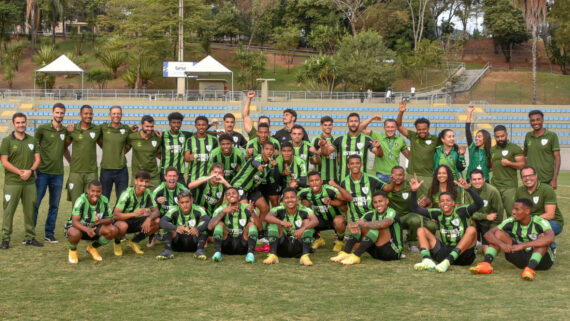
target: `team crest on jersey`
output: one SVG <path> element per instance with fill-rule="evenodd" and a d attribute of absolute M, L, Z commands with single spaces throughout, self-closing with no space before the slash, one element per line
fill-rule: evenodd
<path fill-rule="evenodd" d="M 531 233 L 533 234 L 528 234 L 528 238 L 532 241 L 536 240 L 537 238 L 537 234 Z"/>
<path fill-rule="evenodd" d="M 362 186 L 362 191 L 364 194 L 368 194 L 369 190 L 369 188 L 365 186 L 363 188 Z"/>
<path fill-rule="evenodd" d="M 34 145 L 32 144 L 28 144 L 29 149 L 32 150 L 34 149 Z"/>
<path fill-rule="evenodd" d="M 452 220 L 451 223 L 453 226 L 458 227 L 460 223 L 459 219 L 457 218 L 456 218 Z"/>
<path fill-rule="evenodd" d="M 72 190 L 74 186 L 74 183 L 69 183 L 68 185 L 70 190 Z"/>
<path fill-rule="evenodd" d="M 153 140 L 151 143 L 153 147 L 156 147 L 157 145 L 157 141 Z"/>
<path fill-rule="evenodd" d="M 433 140 L 427 140 L 425 141 L 426 145 L 431 145 L 432 141 Z"/>
<path fill-rule="evenodd" d="M 65 137 L 65 134 L 60 134 L 60 139 L 63 141 Z"/>
<path fill-rule="evenodd" d="M 407 200 L 409 196 L 409 193 L 405 192 L 406 193 L 402 193 L 402 196 L 404 200 Z"/>
<path fill-rule="evenodd" d="M 174 200 L 174 201 L 177 205 L 178 203 L 178 199 L 175 195 Z"/>
<path fill-rule="evenodd" d="M 302 224 L 302 221 L 300 220 L 296 220 L 295 222 L 295 226 L 298 228 L 300 228 Z"/>
<path fill-rule="evenodd" d="M 93 140 L 95 137 L 95 133 L 94 132 L 90 132 L 89 135 Z"/>
<path fill-rule="evenodd" d="M 9 194 L 5 194 L 5 198 L 6 202 L 9 202 L 11 198 L 11 195 Z"/>
<path fill-rule="evenodd" d="M 189 221 L 189 225 L 193 227 L 195 227 L 196 223 L 196 220 L 192 219 Z"/>
<path fill-rule="evenodd" d="M 246 219 L 239 219 L 238 222 L 240 226 L 245 226 L 246 222 Z"/>
<path fill-rule="evenodd" d="M 539 200 L 539 196 L 534 196 L 533 198 L 533 202 L 536 204 L 538 204 Z"/>
<path fill-rule="evenodd" d="M 244 191 L 240 189 L 239 188 L 238 193 L 240 196 L 240 197 L 243 196 Z"/>
<path fill-rule="evenodd" d="M 488 205 L 488 201 L 487 200 L 483 200 L 484 204 L 484 207 L 487 207 Z"/>
<path fill-rule="evenodd" d="M 179 137 L 178 139 L 180 143 L 184 143 L 184 137 Z"/>
<path fill-rule="evenodd" d="M 356 145 L 359 150 L 363 148 L 364 144 L 363 146 L 363 143 L 359 143 L 361 142 L 357 143 Z"/>
<path fill-rule="evenodd" d="M 237 163 L 231 163 L 230 165 L 232 169 L 236 167 L 237 165 Z"/>
<path fill-rule="evenodd" d="M 542 139 L 541 142 L 541 143 L 544 147 L 548 142 L 548 139 Z"/>
<path fill-rule="evenodd" d="M 120 131 L 121 135 L 124 135 L 125 133 L 125 129 L 121 128 Z"/>
<path fill-rule="evenodd" d="M 294 179 L 297 179 L 297 174 L 295 173 L 291 173 L 291 177 Z"/>
<path fill-rule="evenodd" d="M 212 147 L 211 145 L 206 145 L 206 149 L 209 153 L 211 151 Z"/>
<path fill-rule="evenodd" d="M 502 153 L 503 156 L 507 156 L 509 152 L 508 150 L 503 150 Z"/>
<path fill-rule="evenodd" d="M 216 192 L 216 194 L 217 198 L 221 198 L 222 194 L 222 193 L 223 192 L 220 191 Z"/>
<path fill-rule="evenodd" d="M 234 143 L 237 143 L 239 138 L 236 136 L 234 136 L 233 139 Z"/>
<path fill-rule="evenodd" d="M 306 154 L 301 154 L 303 155 L 300 155 L 303 160 L 306 160 L 307 156 Z"/>

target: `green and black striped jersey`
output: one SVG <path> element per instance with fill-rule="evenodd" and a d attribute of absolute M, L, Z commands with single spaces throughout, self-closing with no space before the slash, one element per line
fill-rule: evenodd
<path fill-rule="evenodd" d="M 539 235 L 543 234 L 546 230 L 550 230 L 552 229 L 549 221 L 539 216 L 530 215 L 531 220 L 528 225 L 523 225 L 519 222 L 514 219 L 514 217 L 510 217 L 500 223 L 497 227 L 501 230 L 505 232 L 513 239 L 515 245 L 516 244 L 526 243 L 537 239 Z"/>
<path fill-rule="evenodd" d="M 159 204 L 160 215 L 162 216 L 172 208 L 178 204 L 178 200 L 177 196 L 181 191 L 189 189 L 182 184 L 177 182 L 174 189 L 168 189 L 166 182 L 162 182 L 153 192 L 153 198 L 156 203 Z M 157 200 L 160 197 L 165 197 L 165 201 L 160 205 Z"/>
<path fill-rule="evenodd" d="M 224 177 L 228 182 L 232 180 L 243 165 L 245 158 L 243 151 L 237 147 L 233 147 L 231 154 L 227 156 L 223 154 L 221 147 L 216 147 L 211 153 L 209 161 L 208 170 L 210 171 L 213 164 L 217 162 L 224 164 Z"/>
<path fill-rule="evenodd" d="M 288 186 L 292 179 L 294 179 L 298 182 L 300 186 L 306 186 L 307 182 L 307 173 L 305 163 L 300 157 L 293 155 L 292 161 L 290 164 L 286 164 L 281 154 L 276 158 L 277 165 L 277 169 L 281 177 L 280 185 Z M 286 167 L 288 167 L 291 174 L 286 176 L 282 174 Z M 270 181 L 273 182 L 272 180 L 274 177 L 270 175 Z"/>
<path fill-rule="evenodd" d="M 292 141 L 290 142 L 293 144 L 294 154 L 295 156 L 299 157 L 303 160 L 305 164 L 305 169 L 307 173 L 309 170 L 309 166 L 310 158 L 314 156 L 314 153 L 309 150 L 311 146 L 311 144 L 307 141 L 303 140 L 300 146 L 295 146 Z"/>
<path fill-rule="evenodd" d="M 332 220 L 338 215 L 342 215 L 341 208 L 333 206 L 324 204 L 323 200 L 326 198 L 333 200 L 337 199 L 337 197 L 340 193 L 338 189 L 334 187 L 327 184 L 323 184 L 320 193 L 315 194 L 311 187 L 304 188 L 299 191 L 298 194 L 300 200 L 306 200 L 310 203 L 312 208 L 315 215 L 320 216 L 323 220 L 328 221 Z"/>
<path fill-rule="evenodd" d="M 210 154 L 218 145 L 217 137 L 210 135 L 200 138 L 194 135 L 187 140 L 186 150 L 195 156 L 193 162 L 189 162 L 189 171 L 188 180 L 189 182 L 197 180 L 200 177 L 209 175 L 208 169 L 208 165 Z"/>
<path fill-rule="evenodd" d="M 162 149 L 161 154 L 161 173 L 164 175 L 167 168 L 172 166 L 178 170 L 181 175 L 186 172 L 186 163 L 184 159 L 184 152 L 186 147 L 187 139 L 191 137 L 193 134 L 189 132 L 181 131 L 175 135 L 169 130 L 163 133 L 161 140 Z"/>
<path fill-rule="evenodd" d="M 292 224 L 291 228 L 282 228 L 284 236 L 292 237 L 296 231 L 302 227 L 303 220 L 308 219 L 310 215 L 315 215 L 311 209 L 300 204 L 297 204 L 297 211 L 293 214 L 288 213 L 285 205 L 281 205 L 273 208 L 271 210 L 275 215 L 276 218 L 282 221 L 291 223 Z"/>
<path fill-rule="evenodd" d="M 340 186 L 349 192 L 353 196 L 353 200 L 349 204 L 349 213 L 352 220 L 354 222 L 363 217 L 365 213 L 373 209 L 372 202 L 372 194 L 376 191 L 381 190 L 385 184 L 376 177 L 363 172 L 359 180 L 354 180 L 351 175 L 347 176 L 344 180 L 341 181 Z"/>
<path fill-rule="evenodd" d="M 178 205 L 172 207 L 165 215 L 165 216 L 169 218 L 169 222 L 174 225 L 179 226 L 184 226 L 187 228 L 193 227 L 195 228 L 203 222 L 207 217 L 206 212 L 199 206 L 193 203 L 191 209 L 188 214 L 184 214 Z"/>
<path fill-rule="evenodd" d="M 253 152 L 252 157 L 254 157 L 261 154 L 263 146 L 260 142 L 258 137 L 255 138 L 249 141 L 246 147 L 246 152 L 250 149 L 248 148 L 253 148 Z M 276 151 L 280 151 L 280 144 L 278 140 L 272 137 L 268 137 L 268 139 L 273 145 Z"/>
<path fill-rule="evenodd" d="M 225 191 L 225 186 L 219 182 L 215 187 L 209 180 L 199 186 L 192 191 L 196 203 L 201 206 L 205 208 L 207 214 L 211 216 L 215 210 L 218 206 L 222 199 Z"/>
<path fill-rule="evenodd" d="M 93 227 L 96 220 L 106 219 L 112 217 L 112 213 L 109 206 L 108 199 L 102 194 L 96 204 L 90 204 L 89 202 L 87 193 L 83 193 L 75 202 L 72 211 L 72 213 L 66 225 L 66 229 L 72 226 L 72 216 L 79 216 L 81 224 L 85 226 Z"/>
<path fill-rule="evenodd" d="M 138 197 L 135 192 L 135 186 L 126 189 L 121 195 L 115 206 L 115 207 L 120 209 L 124 213 L 131 213 L 141 208 L 153 208 L 158 206 L 153 197 L 152 192 L 147 188 L 142 195 Z"/>
<path fill-rule="evenodd" d="M 332 180 L 338 181 L 337 174 L 338 176 L 338 168 L 337 151 L 333 152 L 327 157 L 321 154 L 321 163 L 315 166 L 315 170 L 321 173 L 321 177 L 323 181 L 328 182 Z M 334 137 L 325 137 L 324 135 L 320 135 L 315 137 L 313 141 L 313 145 L 316 150 L 320 150 L 319 140 L 324 139 L 332 145 L 334 146 Z"/>
<path fill-rule="evenodd" d="M 368 151 L 373 149 L 372 139 L 368 136 L 360 133 L 356 136 L 352 136 L 348 133 L 336 138 L 333 145 L 335 147 L 339 160 L 339 169 L 338 179 L 341 181 L 350 174 L 347 166 L 348 162 L 348 157 L 352 155 L 357 155 L 361 157 L 364 171 L 367 171 L 368 155 Z"/>
<path fill-rule="evenodd" d="M 400 220 L 399 216 L 396 211 L 392 208 L 388 207 L 384 213 L 380 214 L 375 210 L 370 211 L 363 216 L 363 220 L 368 222 L 377 221 L 381 221 L 384 219 L 390 219 L 394 222 L 387 228 L 391 235 L 391 244 L 396 252 L 401 253 L 403 249 L 403 244 L 402 229 Z"/>
<path fill-rule="evenodd" d="M 263 161 L 263 157 L 261 154 L 256 156 L 249 159 L 238 173 L 231 182 L 232 187 L 240 188 L 247 192 L 257 187 L 265 181 L 271 170 L 271 163 Z M 268 165 L 261 171 L 258 170 L 259 165 Z"/>
<path fill-rule="evenodd" d="M 251 220 L 251 214 L 248 208 L 250 206 L 245 203 L 239 203 L 239 208 L 238 212 L 230 213 L 225 215 L 222 221 L 225 225 L 229 235 L 233 237 L 237 237 L 243 234 L 244 230 L 246 226 Z M 229 204 L 224 204 L 216 209 L 213 215 L 214 218 L 223 211 Z"/>

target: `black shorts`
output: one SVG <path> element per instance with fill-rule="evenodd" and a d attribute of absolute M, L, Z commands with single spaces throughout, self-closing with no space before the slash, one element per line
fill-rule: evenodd
<path fill-rule="evenodd" d="M 248 192 L 238 187 L 238 192 L 240 197 L 240 201 L 251 201 L 255 203 L 257 200 L 263 197 L 263 195 L 257 188 L 252 190 Z"/>
<path fill-rule="evenodd" d="M 373 245 L 368 248 L 367 251 L 373 258 L 378 259 L 383 261 L 400 260 L 400 253 L 395 250 L 393 245 L 391 241 L 388 242 L 380 246 Z"/>
<path fill-rule="evenodd" d="M 303 250 L 303 244 L 302 240 L 283 235 L 278 239 L 277 252 L 278 257 L 301 257 Z"/>
<path fill-rule="evenodd" d="M 315 228 L 314 227 L 316 233 L 317 232 L 328 230 L 334 230 L 334 223 L 332 219 L 330 220 L 324 220 L 320 215 L 316 215 L 318 219 L 319 223 Z"/>
<path fill-rule="evenodd" d="M 478 221 L 475 221 L 475 225 L 477 232 L 477 239 L 484 245 L 489 245 L 489 243 L 484 236 L 492 227 L 488 227 L 483 225 Z"/>
<path fill-rule="evenodd" d="M 80 232 L 82 233 L 81 240 L 94 241 L 98 240 L 100 236 L 100 230 L 102 227 L 101 223 L 100 225 L 96 226 L 95 235 L 96 236 L 91 237 L 86 233 L 82 231 Z M 72 227 L 72 225 L 67 225 L 66 224 L 64 233 L 66 238 L 68 238 L 67 232 L 70 227 Z"/>
<path fill-rule="evenodd" d="M 434 248 L 430 251 L 433 258 L 438 262 L 445 260 L 448 255 L 456 247 L 444 245 L 440 240 L 436 238 L 436 244 Z M 453 265 L 460 265 L 462 266 L 471 265 L 474 261 L 476 257 L 475 249 L 474 247 L 464 251 L 454 262 Z"/>
<path fill-rule="evenodd" d="M 195 252 L 197 249 L 198 237 L 190 235 L 184 234 L 178 234 L 178 232 L 172 241 L 172 249 L 173 251 L 182 252 Z"/>
<path fill-rule="evenodd" d="M 148 217 L 134 217 L 136 218 L 132 218 L 125 220 L 128 226 L 127 232 L 125 233 L 133 233 L 140 232 L 142 227 L 142 225 Z"/>
<path fill-rule="evenodd" d="M 240 255 L 247 254 L 248 245 L 246 240 L 244 240 L 243 235 L 240 235 L 236 237 L 229 236 L 224 240 L 222 242 L 222 253 L 232 255 Z"/>
<path fill-rule="evenodd" d="M 509 253 L 505 253 L 505 257 L 507 261 L 508 261 L 517 267 L 521 269 L 525 268 L 528 264 L 532 255 L 532 251 L 522 251 L 515 252 Z M 547 252 L 542 258 L 540 262 L 536 268 L 536 270 L 546 270 L 550 269 L 554 262 L 554 261 L 549 252 Z"/>
<path fill-rule="evenodd" d="M 282 192 L 283 188 L 280 184 L 274 183 L 269 183 L 265 184 L 261 184 L 258 188 L 258 189 L 262 194 L 266 198 L 270 196 L 280 196 Z"/>

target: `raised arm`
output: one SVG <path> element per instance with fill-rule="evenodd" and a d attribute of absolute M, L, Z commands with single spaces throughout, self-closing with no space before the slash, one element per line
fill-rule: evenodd
<path fill-rule="evenodd" d="M 366 128 L 368 127 L 368 126 L 372 121 L 376 120 L 380 121 L 382 118 L 380 114 L 376 115 L 375 115 L 365 120 L 359 125 L 358 132 L 361 132 L 365 134 L 366 135 L 370 136 L 371 132 L 371 130 Z"/>
<path fill-rule="evenodd" d="M 421 215 L 431 219 L 431 217 L 430 212 L 426 209 L 418 205 L 417 192 L 417 191 L 425 181 L 417 181 L 417 176 L 414 172 L 414 177 L 410 179 L 409 183 L 412 191 L 411 195 L 410 204 L 410 211 Z"/>
<path fill-rule="evenodd" d="M 468 110 L 467 117 L 465 125 L 465 129 L 467 144 L 469 146 L 472 144 L 473 140 L 471 129 L 472 115 L 474 110 L 474 106 L 473 105 L 469 105 L 471 106 L 468 106 Z"/>
<path fill-rule="evenodd" d="M 247 99 L 242 113 L 243 119 L 243 123 L 245 132 L 249 134 L 251 131 L 253 127 L 253 123 L 250 116 L 250 107 L 251 101 L 256 95 L 255 91 L 251 91 L 247 93 Z"/>
<path fill-rule="evenodd" d="M 408 136 L 408 130 L 403 125 L 403 117 L 404 113 L 407 109 L 407 105 L 406 107 L 407 102 L 403 99 L 400 103 L 399 108 L 399 112 L 396 120 L 397 128 L 400 133 L 407 138 Z"/>

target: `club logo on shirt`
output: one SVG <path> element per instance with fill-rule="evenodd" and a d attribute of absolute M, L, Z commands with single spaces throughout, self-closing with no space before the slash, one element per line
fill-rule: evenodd
<path fill-rule="evenodd" d="M 306 154 L 303 154 L 299 156 L 304 160 L 306 160 L 307 156 Z"/>
<path fill-rule="evenodd" d="M 240 196 L 240 197 L 243 196 L 244 191 L 241 189 L 240 190 L 239 188 L 238 193 Z"/>
<path fill-rule="evenodd" d="M 538 204 L 539 200 L 539 196 L 534 196 L 533 198 L 533 202 L 536 204 Z"/>
<path fill-rule="evenodd" d="M 508 150 L 503 150 L 502 153 L 503 156 L 507 156 L 509 152 Z"/>
<path fill-rule="evenodd" d="M 362 186 L 362 191 L 364 194 L 368 194 L 369 190 L 369 188 L 365 186 L 363 188 Z"/>
<path fill-rule="evenodd" d="M 6 202 L 9 202 L 11 198 L 11 195 L 9 194 L 5 194 L 5 198 Z"/>
<path fill-rule="evenodd" d="M 432 141 L 433 140 L 427 140 L 425 141 L 426 145 L 431 145 Z"/>
<path fill-rule="evenodd" d="M 120 131 L 121 135 L 124 135 L 125 133 L 125 129 L 121 128 Z"/>
<path fill-rule="evenodd" d="M 180 143 L 184 143 L 184 137 L 179 137 L 178 139 Z"/>
<path fill-rule="evenodd" d="M 536 240 L 537 238 L 537 234 L 531 233 L 533 234 L 528 234 L 528 238 L 532 241 Z"/>
<path fill-rule="evenodd" d="M 234 143 L 237 143 L 238 142 L 238 138 L 239 137 L 235 136 L 233 138 Z"/>
<path fill-rule="evenodd" d="M 196 224 L 196 220 L 195 219 L 191 219 L 188 223 L 191 227 L 195 227 Z"/>
<path fill-rule="evenodd" d="M 237 165 L 237 163 L 231 163 L 230 165 L 233 170 Z"/>
<path fill-rule="evenodd" d="M 488 201 L 487 200 L 483 200 L 484 204 L 484 207 L 487 207 L 488 205 Z"/>
<path fill-rule="evenodd" d="M 157 145 L 157 141 L 153 140 L 151 143 L 153 147 L 156 147 Z"/>
<path fill-rule="evenodd" d="M 32 144 L 28 144 L 29 149 L 32 150 L 34 149 L 34 145 Z"/>
<path fill-rule="evenodd" d="M 452 220 L 451 223 L 453 226 L 458 227 L 460 223 L 459 219 L 457 218 L 456 218 Z"/>
<path fill-rule="evenodd" d="M 65 137 L 65 134 L 60 134 L 60 139 L 63 141 Z"/>
<path fill-rule="evenodd" d="M 178 199 L 175 195 L 174 200 L 174 201 L 177 205 L 178 203 Z"/>
<path fill-rule="evenodd" d="M 72 190 L 74 186 L 74 183 L 69 183 L 68 185 L 70 190 Z"/>
<path fill-rule="evenodd" d="M 402 193 L 402 196 L 404 200 L 407 200 L 409 195 L 409 193 L 405 192 L 406 193 Z"/>
<path fill-rule="evenodd" d="M 240 226 L 245 226 L 246 222 L 246 219 L 239 219 L 238 222 Z"/>
<path fill-rule="evenodd" d="M 541 143 L 544 147 L 548 142 L 548 139 L 542 139 L 541 142 Z"/>
<path fill-rule="evenodd" d="M 219 190 L 217 193 L 216 191 L 216 196 L 219 198 L 221 198 L 222 194 L 221 190 L 220 192 Z"/>
<path fill-rule="evenodd" d="M 297 178 L 297 174 L 295 173 L 291 173 L 291 177 L 296 180 Z"/>
<path fill-rule="evenodd" d="M 363 143 L 360 143 L 360 142 L 356 144 L 356 146 L 359 150 L 363 148 L 364 144 L 363 146 Z"/>
<path fill-rule="evenodd" d="M 211 151 L 212 147 L 211 145 L 206 145 L 206 149 L 209 153 Z"/>
<path fill-rule="evenodd" d="M 90 132 L 89 135 L 93 140 L 95 137 L 95 133 L 94 132 Z"/>
<path fill-rule="evenodd" d="M 298 228 L 300 228 L 302 224 L 302 221 L 300 220 L 296 220 L 295 222 L 295 226 Z"/>

